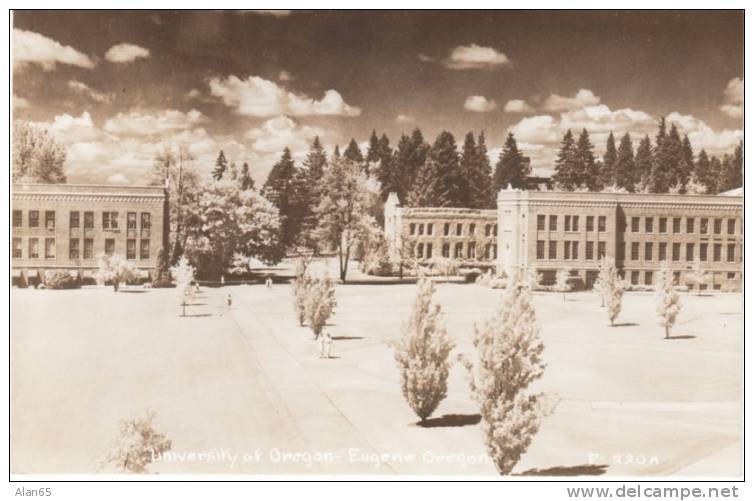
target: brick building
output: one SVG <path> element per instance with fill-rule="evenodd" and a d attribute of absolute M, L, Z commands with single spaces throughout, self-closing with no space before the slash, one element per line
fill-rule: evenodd
<path fill-rule="evenodd" d="M 743 222 L 743 201 L 741 196 L 648 194 L 585 193 L 542 191 L 501 190 L 498 195 L 498 209 L 491 211 L 445 208 L 400 208 L 395 197 L 389 197 L 385 210 L 385 228 L 388 241 L 394 255 L 407 240 L 414 246 L 414 256 L 428 262 L 439 251 L 447 257 L 459 259 L 462 266 L 494 266 L 501 271 L 521 266 L 534 267 L 543 275 L 543 284 L 554 283 L 557 270 L 566 267 L 589 288 L 597 277 L 600 256 L 613 257 L 621 273 L 630 283 L 651 285 L 662 261 L 669 262 L 679 283 L 683 283 L 683 276 L 699 258 L 703 269 L 712 273 L 711 288 L 740 291 L 742 282 Z M 432 249 L 427 256 L 427 245 Z"/>
<path fill-rule="evenodd" d="M 134 262 L 138 269 L 150 274 L 156 266 L 158 252 L 167 242 L 167 200 L 164 188 L 156 187 L 71 185 L 67 184 L 14 184 L 12 190 L 12 268 L 14 280 L 24 280 L 31 283 L 40 282 L 46 270 L 65 270 L 77 272 L 84 276 L 91 276 L 97 267 L 97 257 L 101 254 L 119 254 Z"/>

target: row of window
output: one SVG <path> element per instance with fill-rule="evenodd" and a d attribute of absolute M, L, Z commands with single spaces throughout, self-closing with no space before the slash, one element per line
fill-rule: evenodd
<path fill-rule="evenodd" d="M 640 284 L 640 277 L 641 272 L 637 270 L 630 271 L 630 280 L 631 284 L 636 285 Z M 653 285 L 653 278 L 654 276 L 652 271 L 644 271 L 644 285 Z M 681 277 L 681 271 L 673 271 L 673 281 L 675 285 L 679 285 Z M 736 279 L 736 272 L 729 272 L 725 275 L 728 280 L 732 280 Z M 719 284 L 715 284 L 714 288 L 719 288 Z M 706 288 L 706 285 L 702 284 L 702 288 Z"/>
<path fill-rule="evenodd" d="M 669 219 L 672 226 L 672 233 L 681 233 L 682 223 L 682 217 L 669 218 L 665 217 L 658 217 L 658 233 L 669 233 L 668 228 Z M 723 223 L 724 219 L 720 218 L 712 218 L 713 234 L 720 235 L 723 231 Z M 654 233 L 654 217 L 644 217 L 644 233 Z M 699 218 L 699 234 L 709 234 L 709 218 Z M 636 233 L 641 231 L 641 217 L 631 217 L 631 232 Z M 696 227 L 696 218 L 686 218 L 686 233 L 690 234 L 695 233 Z M 729 218 L 726 223 L 727 227 L 727 234 L 732 235 L 736 232 L 736 218 Z M 623 228 L 625 232 L 625 225 Z"/>
<path fill-rule="evenodd" d="M 83 239 L 83 250 L 81 247 L 81 239 L 69 239 L 69 259 L 94 259 L 94 239 Z M 39 250 L 40 239 L 32 237 L 28 238 L 27 253 L 27 258 L 32 259 L 40 257 Z M 44 238 L 44 259 L 56 259 L 56 247 L 54 238 Z M 20 238 L 13 238 L 12 243 L 12 254 L 13 258 L 23 258 L 23 240 Z M 126 239 L 126 259 L 136 259 L 137 254 L 136 239 Z M 140 239 L 139 256 L 140 259 L 149 259 L 150 255 L 150 239 Z M 115 254 L 115 239 L 105 239 L 105 254 L 110 255 Z"/>
<path fill-rule="evenodd" d="M 409 234 L 413 236 L 418 235 L 433 235 L 434 225 L 433 223 L 409 223 Z M 497 236 L 497 224 L 486 224 L 484 227 L 484 237 Z M 457 236 L 463 236 L 464 225 L 463 223 L 455 223 L 454 234 Z M 452 227 L 452 223 L 444 223 L 443 228 L 443 236 L 450 236 Z M 475 223 L 470 223 L 468 226 L 468 236 L 475 236 L 477 227 Z"/>
<path fill-rule="evenodd" d="M 537 260 L 554 260 L 558 259 L 558 241 L 554 240 L 550 240 L 546 242 L 543 240 L 537 240 L 536 254 Z M 600 259 L 606 255 L 606 242 L 597 242 L 596 251 L 595 255 L 595 242 L 591 241 L 587 241 L 585 251 L 585 259 L 588 260 Z M 579 241 L 563 241 L 563 251 L 562 258 L 565 260 L 579 260 Z"/>
<path fill-rule="evenodd" d="M 119 213 L 116 211 L 106 211 L 102 213 L 102 228 L 114 230 L 119 228 Z M 28 227 L 32 228 L 39 227 L 40 221 L 40 211 L 31 209 L 28 213 Z M 44 220 L 46 228 L 55 229 L 56 211 L 44 211 Z M 90 229 L 94 228 L 94 212 L 90 211 L 83 211 L 83 228 Z M 79 228 L 81 223 L 80 215 L 80 211 L 71 211 L 69 214 L 69 228 Z M 126 212 L 126 224 L 128 229 L 137 229 L 137 212 Z M 13 210 L 13 227 L 18 228 L 23 226 L 23 210 Z M 147 229 L 151 228 L 151 213 L 147 212 L 140 213 L 141 228 Z"/>
<path fill-rule="evenodd" d="M 668 243 L 664 242 L 657 243 L 657 261 L 665 261 L 668 259 Z M 717 262 L 722 262 L 723 244 L 716 243 L 712 245 L 712 261 Z M 692 243 L 685 243 L 685 260 L 690 262 L 696 259 L 695 252 L 696 248 L 696 244 Z M 643 261 L 652 261 L 654 258 L 654 242 L 645 242 Z M 672 243 L 670 256 L 672 261 L 680 261 L 682 243 Z M 637 261 L 640 259 L 640 242 L 631 242 L 630 255 L 630 260 Z M 699 250 L 698 259 L 702 261 L 709 261 L 709 244 L 705 243 L 700 243 Z M 735 262 L 735 244 L 727 244 L 726 249 L 726 262 Z M 617 258 L 619 261 L 625 259 L 625 243 L 621 243 L 618 247 Z"/>
<path fill-rule="evenodd" d="M 550 231 L 558 231 L 558 221 L 559 217 L 556 215 L 540 215 L 537 215 L 537 231 L 543 231 L 546 229 Z M 576 215 L 564 215 L 563 220 L 564 232 L 578 232 L 579 228 L 580 216 Z M 597 231 L 602 232 L 606 232 L 607 220 L 606 216 L 597 216 L 596 220 L 597 224 Z M 586 216 L 586 231 L 589 232 L 595 231 L 595 216 Z"/>
<path fill-rule="evenodd" d="M 452 248 L 450 243 L 444 243 L 442 247 L 442 257 L 447 258 L 476 259 L 477 250 L 477 246 L 475 242 L 468 242 L 465 246 L 463 242 L 456 242 Z M 417 243 L 415 250 L 415 254 L 417 258 L 432 259 L 433 247 L 432 243 Z M 493 260 L 497 258 L 497 244 L 488 244 L 484 245 L 483 256 L 485 260 Z M 451 248 L 454 254 L 451 256 Z"/>

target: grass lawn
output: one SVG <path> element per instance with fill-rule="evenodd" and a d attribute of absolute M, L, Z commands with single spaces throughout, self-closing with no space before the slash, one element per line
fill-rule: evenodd
<path fill-rule="evenodd" d="M 397 336 L 413 302 L 414 285 L 340 285 L 337 290 L 338 308 L 329 328 L 334 339 L 332 360 L 320 360 L 309 330 L 295 325 L 289 285 L 205 288 L 186 318 L 179 318 L 173 289 L 117 293 L 105 288 L 59 291 L 12 290 L 11 468 L 14 473 L 90 473 L 116 436 L 118 421 L 149 408 L 157 412 L 157 427 L 172 439 L 174 457 L 154 463 L 149 470 L 162 473 L 252 474 L 259 473 L 493 475 L 496 470 L 486 458 L 475 404 L 470 400 L 464 370 L 458 363 L 451 369 L 449 394 L 427 427 L 420 427 L 400 394 L 397 371 L 385 340 Z M 545 345 L 546 373 L 536 388 L 548 395 L 552 410 L 514 473 L 554 475 L 737 475 L 741 472 L 742 388 L 742 303 L 740 293 L 699 297 L 682 293 L 683 309 L 670 341 L 656 324 L 652 293 L 626 293 L 618 327 L 611 327 L 593 292 L 567 294 L 535 293 L 534 301 Z M 436 299 L 445 309 L 448 329 L 457 341 L 456 353 L 470 353 L 473 323 L 492 313 L 503 292 L 474 285 L 439 284 Z M 226 294 L 232 294 L 233 307 L 224 307 Z"/>

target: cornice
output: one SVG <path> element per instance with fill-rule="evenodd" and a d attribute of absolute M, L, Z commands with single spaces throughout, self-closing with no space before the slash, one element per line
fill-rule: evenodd
<path fill-rule="evenodd" d="M 39 201 L 72 202 L 105 202 L 128 203 L 162 203 L 165 199 L 165 195 L 115 195 L 86 193 L 66 194 L 30 193 L 13 193 L 13 201 Z"/>

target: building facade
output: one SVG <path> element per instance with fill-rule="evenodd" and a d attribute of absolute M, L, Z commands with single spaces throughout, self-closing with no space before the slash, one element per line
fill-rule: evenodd
<path fill-rule="evenodd" d="M 100 186 L 58 184 L 14 184 L 12 191 L 12 278 L 34 284 L 42 280 L 47 270 L 65 270 L 92 277 L 97 267 L 97 259 L 100 254 L 118 254 L 133 262 L 137 269 L 150 274 L 155 268 L 159 251 L 167 242 L 167 198 L 163 187 Z"/>
<path fill-rule="evenodd" d="M 497 270 L 508 270 L 518 267 L 532 267 L 542 274 L 545 285 L 554 283 L 557 271 L 565 267 L 589 289 L 597 278 L 600 257 L 613 257 L 621 274 L 634 285 L 652 285 L 657 271 L 664 260 L 668 262 L 678 283 L 683 283 L 685 275 L 699 259 L 702 269 L 711 273 L 709 287 L 719 290 L 741 290 L 743 251 L 743 200 L 741 196 L 558 192 L 550 191 L 524 191 L 512 189 L 499 191 L 497 211 L 438 208 L 400 208 L 395 197 L 389 198 L 385 213 L 386 235 L 394 255 L 407 240 L 411 244 L 417 259 L 427 261 L 440 249 L 451 248 L 448 257 L 461 260 L 459 265 L 494 265 Z M 472 242 L 476 247 L 475 261 L 468 259 L 469 252 L 459 254 L 452 252 L 461 241 L 461 250 Z M 471 230 L 459 235 L 434 234 L 439 223 L 439 229 L 462 227 Z M 493 239 L 477 230 L 492 225 Z M 432 245 L 432 256 L 427 256 L 427 243 Z M 427 235 L 427 225 L 431 222 L 433 235 Z M 480 245 L 492 250 L 479 254 Z"/>

